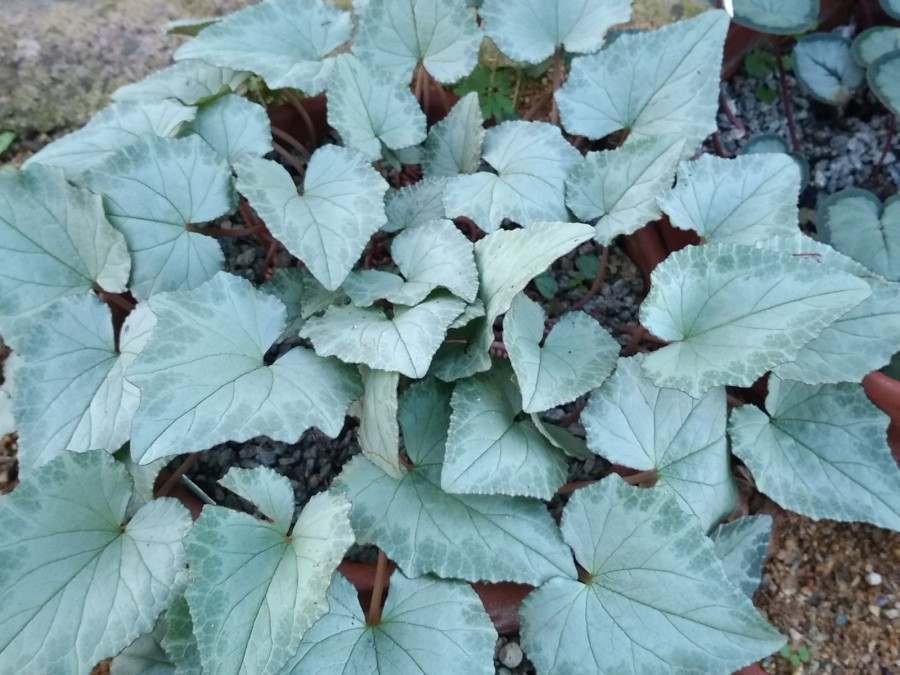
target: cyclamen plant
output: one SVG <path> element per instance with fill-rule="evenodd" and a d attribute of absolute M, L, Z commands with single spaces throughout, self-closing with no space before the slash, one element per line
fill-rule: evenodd
<path fill-rule="evenodd" d="M 852 217 L 829 218 L 833 248 L 799 232 L 800 169 L 785 153 L 690 159 L 716 127 L 720 61 L 730 17 L 719 9 L 656 31 L 607 33 L 631 17 L 628 0 L 485 0 L 476 14 L 463 0 L 358 1 L 355 16 L 318 0 L 269 0 L 227 17 L 178 29 L 198 34 L 177 51 L 175 65 L 116 92 L 113 105 L 15 170 L 0 172 L 0 333 L 13 349 L 3 387 L 12 401 L 22 481 L 0 504 L 0 661 L 10 672 L 85 672 L 112 656 L 112 672 L 241 673 L 491 673 L 496 630 L 468 581 L 516 581 L 535 586 L 520 608 L 522 645 L 539 673 L 729 673 L 778 650 L 785 642 L 751 605 L 771 527 L 765 515 L 726 521 L 737 502 L 731 453 L 748 466 L 760 490 L 783 506 L 815 518 L 863 521 L 900 531 L 900 475 L 885 440 L 887 417 L 866 400 L 858 382 L 900 348 L 894 204 L 858 234 Z M 702 238 L 658 265 L 640 323 L 665 346 L 627 359 L 594 318 L 575 310 L 549 322 L 543 308 L 522 291 L 555 260 L 592 239 L 605 246 L 663 216 Z M 156 473 L 175 456 L 261 435 L 293 443 L 311 426 L 337 436 L 348 412 L 358 418 L 359 455 L 298 513 L 289 481 L 271 469 L 231 469 L 221 483 L 256 506 L 259 517 L 208 504 L 195 522 L 176 499 L 152 496 Z M 475 69 L 483 30 L 509 58 L 531 64 L 553 58 L 554 123 L 511 121 L 486 129 L 476 94 L 466 95 L 430 130 L 419 102 L 434 81 L 450 86 Z M 249 226 L 273 251 L 281 244 L 297 261 L 258 286 L 226 272 L 213 221 L 239 206 Z M 271 127 L 265 109 L 246 97 L 257 81 L 290 97 L 328 93 L 328 122 L 341 142 L 309 148 Z M 395 564 L 383 610 L 378 591 L 367 613 L 336 568 L 353 542 L 373 544 Z M 544 505 L 565 482 L 569 458 L 595 454 L 639 472 L 653 487 L 637 487 L 614 474 L 574 492 L 558 526 Z M 585 442 L 541 414 L 588 395 Z M 760 408 L 740 391 L 768 373 L 768 395 Z M 606 139 L 608 149 L 581 154 L 572 141 Z M 422 167 L 423 180 L 398 188 L 410 165 Z M 386 265 L 370 265 L 376 245 Z"/>

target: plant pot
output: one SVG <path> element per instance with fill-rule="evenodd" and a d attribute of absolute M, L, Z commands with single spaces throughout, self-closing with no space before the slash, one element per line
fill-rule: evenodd
<path fill-rule="evenodd" d="M 876 371 L 866 376 L 862 382 L 865 393 L 873 403 L 889 416 L 891 421 L 888 430 L 888 443 L 891 448 L 894 459 L 900 464 L 900 382 L 880 372 Z"/>

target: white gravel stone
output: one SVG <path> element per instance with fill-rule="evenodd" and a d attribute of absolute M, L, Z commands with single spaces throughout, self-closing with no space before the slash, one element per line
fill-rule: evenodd
<path fill-rule="evenodd" d="M 523 659 L 523 653 L 521 648 L 518 643 L 510 641 L 500 649 L 498 657 L 501 663 L 508 668 L 515 668 L 519 666 Z"/>
<path fill-rule="evenodd" d="M 866 576 L 866 581 L 869 586 L 880 586 L 883 580 L 882 576 L 878 573 L 873 571 L 874 572 L 869 572 Z"/>

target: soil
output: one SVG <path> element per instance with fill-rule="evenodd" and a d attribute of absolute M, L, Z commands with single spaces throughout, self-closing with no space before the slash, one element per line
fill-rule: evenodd
<path fill-rule="evenodd" d="M 777 509 L 770 502 L 764 507 L 776 515 L 775 531 L 756 604 L 776 628 L 789 638 L 790 653 L 767 658 L 762 665 L 768 673 L 853 673 L 885 675 L 900 673 L 900 534 L 866 525 L 815 521 Z M 872 172 L 873 157 L 879 154 L 886 126 L 873 102 L 863 95 L 854 104 L 854 118 L 808 103 L 798 94 L 798 118 L 807 156 L 812 157 L 812 188 L 804 193 L 808 227 L 815 227 L 813 210 L 824 195 L 854 183 L 896 193 L 900 169 L 892 153 L 884 171 Z M 311 431 L 298 444 L 274 448 L 263 438 L 244 444 L 226 444 L 203 454 L 217 460 L 200 465 L 190 474 L 221 503 L 228 503 L 228 497 L 213 481 L 230 465 L 250 466 L 268 462 L 292 477 L 299 500 L 325 487 L 335 471 L 355 449 L 352 433 L 343 433 L 335 443 Z M 643 285 L 633 265 L 616 249 L 612 252 L 609 278 L 587 310 L 607 327 L 633 322 Z M 737 113 L 752 131 L 786 133 L 773 119 L 783 119 L 776 102 L 766 116 L 759 112 L 764 104 L 752 104 L 746 97 L 758 83 L 737 78 L 728 91 Z M 14 145 L 15 165 L 76 121 L 58 119 L 40 131 L 32 128 Z M 15 436 L 0 438 L 0 492 L 8 492 L 15 485 Z M 515 665 L 514 636 L 498 641 L 498 673 L 532 673 L 527 660 Z M 228 256 L 237 268 L 241 253 L 245 269 L 258 265 L 255 255 L 246 255 L 253 243 L 238 241 Z M 572 280 L 576 256 L 572 255 L 555 264 L 553 273 L 563 287 Z M 735 136 L 726 119 L 722 123 L 726 149 L 739 148 L 746 139 Z M 573 478 L 590 478 L 606 468 L 601 464 L 573 468 Z M 852 168 L 839 178 L 821 173 L 840 160 Z M 563 304 L 576 301 L 584 287 L 561 291 L 558 301 Z M 311 457 L 334 456 L 333 466 L 307 465 Z M 792 664 L 791 655 L 797 656 L 808 649 L 809 663 Z M 544 84 L 530 90 L 526 100 L 539 93 Z M 561 409 L 552 413 L 558 419 L 569 411 Z M 590 245 L 578 254 L 596 254 Z M 129 70 L 127 80 L 139 76 Z M 5 355 L 0 348 L 0 366 Z M 116 3 L 96 3 L 105 7 Z"/>

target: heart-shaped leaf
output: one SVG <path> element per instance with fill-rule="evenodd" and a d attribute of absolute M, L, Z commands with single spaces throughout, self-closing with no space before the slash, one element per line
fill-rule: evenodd
<path fill-rule="evenodd" d="M 194 118 L 197 109 L 188 107 L 172 100 L 150 102 L 123 102 L 112 105 L 98 113 L 83 127 L 47 145 L 28 160 L 23 167 L 40 164 L 58 167 L 64 170 L 68 176 L 76 175 L 132 144 L 144 136 L 172 137 L 178 134 L 186 124 Z"/>
<path fill-rule="evenodd" d="M 655 196 L 671 187 L 677 164 L 683 150 L 683 139 L 671 136 L 658 136 L 635 141 L 613 150 L 588 153 L 583 160 L 572 172 L 567 181 L 567 205 L 577 217 L 586 222 L 596 222 L 596 241 L 608 246 L 616 236 L 632 233 L 662 215 Z"/>
<path fill-rule="evenodd" d="M 885 106 L 895 115 L 900 115 L 900 86 L 898 86 L 898 76 L 900 76 L 900 52 L 895 50 L 884 55 L 875 60 L 869 67 L 867 73 L 868 82 L 872 91 Z"/>
<path fill-rule="evenodd" d="M 113 656 L 154 627 L 159 616 L 173 598 L 177 575 L 184 570 L 185 552 L 182 540 L 191 526 L 190 513 L 175 499 L 159 499 L 141 508 L 129 522 L 124 518 L 132 487 L 125 468 L 103 450 L 78 454 L 66 452 L 24 479 L 11 494 L 0 497 L 0 526 L 5 535 L 0 550 L 0 658 L 5 668 L 18 673 L 89 672 L 99 661 Z"/>
<path fill-rule="evenodd" d="M 761 583 L 763 567 L 769 547 L 772 529 L 772 517 L 767 515 L 755 515 L 743 517 L 721 525 L 710 534 L 716 555 L 721 559 L 725 571 L 730 581 L 741 589 L 744 594 L 752 598 Z"/>
<path fill-rule="evenodd" d="M 176 60 L 195 59 L 220 67 L 251 71 L 261 76 L 271 89 L 292 88 L 301 90 L 310 95 L 321 93 L 325 88 L 332 60 L 329 55 L 350 39 L 353 28 L 351 15 L 322 0 L 268 0 L 227 16 L 206 28 L 196 37 L 179 48 L 175 55 Z"/>
<path fill-rule="evenodd" d="M 399 425 L 397 419 L 399 373 L 372 369 L 361 364 L 360 369 L 364 391 L 360 404 L 360 422 L 357 437 L 364 455 L 384 473 L 394 478 L 403 477 L 400 465 Z"/>
<path fill-rule="evenodd" d="M 900 471 L 893 459 L 886 438 L 888 417 L 870 402 L 859 384 L 829 384 L 813 386 L 781 379 L 774 375 L 769 378 L 765 412 L 748 404 L 732 412 L 729 428 L 734 453 L 749 467 L 760 490 L 784 507 L 815 519 L 824 518 L 846 522 L 866 522 L 900 531 Z"/>
<path fill-rule="evenodd" d="M 857 64 L 852 57 L 850 40 L 834 34 L 818 33 L 804 37 L 798 42 L 793 51 L 794 72 L 799 80 L 809 91 L 813 97 L 825 103 L 838 106 L 843 105 L 852 97 L 853 93 L 862 87 L 866 78 L 866 71 Z"/>
<path fill-rule="evenodd" d="M 173 99 L 187 106 L 195 105 L 218 96 L 224 93 L 237 91 L 251 75 L 251 73 L 212 66 L 198 60 L 186 60 L 152 73 L 142 80 L 119 88 L 112 95 L 113 100 L 119 102 L 127 101 L 148 102 Z"/>
<path fill-rule="evenodd" d="M 131 264 L 124 237 L 112 227 L 106 219 L 100 198 L 86 190 L 77 189 L 66 182 L 62 170 L 36 165 L 24 171 L 0 171 L 0 323 L 5 332 L 11 324 L 10 318 L 21 316 L 45 306 L 65 295 L 86 293 L 96 286 L 113 293 L 125 292 Z"/>
<path fill-rule="evenodd" d="M 177 664 L 175 675 L 202 675 L 202 665 L 195 635 L 193 629 L 193 623 L 187 601 L 181 594 L 175 598 L 166 613 L 166 633 L 162 641 L 162 646 L 172 662 Z"/>
<path fill-rule="evenodd" d="M 579 312 L 570 312 L 561 317 L 546 336 L 544 330 L 546 315 L 539 305 L 520 293 L 513 302 L 504 320 L 504 342 L 522 394 L 522 409 L 528 413 L 540 412 L 572 401 L 603 383 L 613 370 L 621 346 L 589 315 Z"/>
<path fill-rule="evenodd" d="M 411 577 L 432 573 L 445 578 L 459 578 L 471 581 L 541 583 L 554 576 L 576 576 L 570 553 L 563 543 L 559 531 L 543 504 L 533 500 L 496 496 L 448 494 L 440 488 L 440 478 L 450 417 L 450 394 L 448 388 L 431 379 L 413 386 L 405 392 L 400 404 L 400 419 L 406 451 L 413 466 L 394 478 L 365 458 L 354 458 L 335 481 L 335 488 L 346 493 L 352 504 L 351 521 L 358 541 L 376 544 Z"/>
<path fill-rule="evenodd" d="M 366 364 L 371 368 L 389 371 L 397 371 L 411 378 L 420 378 L 425 376 L 435 353 L 443 340 L 449 326 L 463 311 L 465 303 L 459 299 L 442 297 L 427 301 L 410 308 L 395 307 L 391 318 L 378 308 L 360 308 L 353 306 L 333 306 L 321 317 L 310 318 L 299 335 L 311 340 L 317 352 L 323 356 L 336 356 L 345 362 Z"/>
<path fill-rule="evenodd" d="M 900 197 L 894 196 L 883 204 L 875 195 L 865 190 L 851 188 L 831 195 L 820 205 L 818 221 L 823 240 L 832 245 L 835 249 L 861 263 L 874 272 L 891 281 L 900 281 Z"/>
<path fill-rule="evenodd" d="M 653 271 L 651 290 L 641 307 L 641 323 L 659 338 L 673 343 L 647 356 L 643 369 L 658 386 L 679 389 L 697 397 L 717 385 L 749 386 L 769 369 L 794 359 L 802 347 L 837 319 L 871 295 L 867 282 L 845 272 L 826 267 L 813 260 L 783 253 L 730 244 L 710 244 L 698 247 L 691 246 L 672 254 Z"/>
<path fill-rule="evenodd" d="M 258 157 L 265 155 L 273 150 L 270 122 L 265 108 L 244 98 L 233 95 L 225 95 L 201 106 L 196 116 L 188 127 L 190 131 L 198 135 L 230 165 L 234 165 L 242 155 L 247 154 Z"/>
<path fill-rule="evenodd" d="M 708 155 L 679 165 L 676 186 L 658 199 L 660 206 L 675 227 L 685 230 L 694 230 L 706 242 L 726 242 L 749 245 L 777 236 L 794 234 L 798 228 L 798 203 L 800 191 L 800 170 L 791 157 L 783 154 L 751 154 L 729 159 Z"/>
<path fill-rule="evenodd" d="M 306 264 L 315 277 L 330 291 L 338 288 L 355 264 L 371 237 L 386 221 L 383 202 L 387 184 L 358 152 L 335 145 L 326 145 L 316 151 L 310 160 L 305 177 L 303 195 L 299 194 L 290 174 L 276 161 L 247 157 L 238 160 L 235 167 L 238 175 L 237 188 L 266 223 L 273 235 Z"/>
<path fill-rule="evenodd" d="M 390 580 L 390 589 L 379 626 L 368 625 L 360 607 L 356 589 L 340 575 L 335 576 L 328 594 L 329 611 L 304 636 L 296 656 L 285 670 L 288 675 L 304 675 L 308 673 L 377 673 L 388 670 L 395 673 L 416 673 L 420 675 L 445 675 L 449 666 L 466 675 L 490 675 L 494 673 L 493 656 L 497 634 L 479 598 L 467 584 L 425 577 L 410 579 L 395 571 Z"/>
<path fill-rule="evenodd" d="M 733 17 L 735 22 L 760 32 L 777 35 L 793 35 L 803 33 L 815 27 L 819 12 L 819 0 L 796 0 L 786 3 L 781 0 L 731 0 L 733 7 Z"/>
<path fill-rule="evenodd" d="M 487 34 L 503 53 L 515 61 L 538 64 L 552 56 L 560 46 L 570 53 L 590 53 L 598 51 L 603 45 L 607 31 L 614 25 L 628 23 L 631 19 L 631 1 L 625 0 L 486 0 L 479 12 L 487 24 Z"/>
<path fill-rule="evenodd" d="M 684 139 L 684 152 L 690 155 L 704 138 L 715 131 L 719 94 L 719 80 L 724 42 L 729 23 L 727 13 L 713 9 L 693 19 L 668 25 L 658 30 L 621 35 L 605 49 L 595 54 L 574 59 L 567 82 L 555 95 L 564 127 L 569 133 L 599 139 L 622 129 L 629 130 L 629 138 L 673 135 Z"/>
<path fill-rule="evenodd" d="M 601 482 L 576 491 L 566 507 L 561 526 L 565 540 L 573 547 L 577 561 L 586 572 L 586 582 L 556 577 L 525 598 L 520 611 L 523 647 L 539 672 L 585 675 L 603 672 L 629 674 L 684 672 L 730 673 L 777 650 L 785 642 L 757 612 L 748 598 L 729 582 L 711 543 L 695 518 L 682 512 L 669 492 L 630 487 L 613 474 Z"/>
<path fill-rule="evenodd" d="M 294 506 L 293 491 L 287 478 L 264 466 L 253 469 L 231 468 L 221 482 L 224 486 L 257 506 L 269 521 L 218 506 L 205 506 L 186 543 L 192 578 L 185 594 L 194 622 L 194 631 L 204 671 L 232 675 L 279 671 L 296 652 L 302 634 L 328 610 L 326 594 L 333 572 L 354 539 L 348 518 L 349 504 L 344 496 L 320 492 L 306 504 L 293 527 Z"/>
<path fill-rule="evenodd" d="M 730 460 L 725 433 L 727 416 L 724 387 L 715 387 L 698 400 L 676 389 L 660 389 L 641 373 L 642 356 L 620 360 L 615 373 L 598 389 L 591 394 L 590 402 L 581 417 L 588 436 L 588 447 L 612 462 L 642 471 L 654 471 L 660 484 L 672 489 L 680 508 L 697 516 L 704 530 L 708 530 L 733 511 L 738 492 L 731 476 Z"/>
<path fill-rule="evenodd" d="M 471 92 L 459 100 L 445 118 L 431 128 L 425 143 L 423 163 L 423 169 L 426 176 L 451 177 L 461 174 L 471 174 L 476 172 L 480 166 L 481 156 L 485 133 L 483 125 L 484 121 L 477 93 Z"/>
<path fill-rule="evenodd" d="M 214 239 L 192 230 L 191 226 L 209 222 L 232 210 L 234 199 L 231 175 L 226 163 L 198 137 L 179 139 L 145 137 L 99 163 L 80 179 L 80 184 L 103 196 L 105 211 L 113 226 L 124 235 L 133 260 L 130 287 L 137 299 L 145 299 L 157 293 L 195 288 L 213 277 L 223 267 L 224 259 L 220 244 Z"/>
<path fill-rule="evenodd" d="M 253 288 L 247 280 L 221 272 L 197 290 L 156 295 L 149 303 L 159 320 L 146 347 L 127 373 L 127 378 L 141 389 L 141 402 L 132 427 L 131 454 L 141 464 L 174 454 L 202 450 L 229 440 L 243 441 L 262 434 L 284 442 L 295 442 L 306 429 L 314 425 L 333 438 L 340 432 L 348 405 L 362 394 L 356 369 L 331 359 L 324 359 L 304 348 L 293 348 L 270 366 L 264 360 L 265 354 L 282 332 L 286 310 L 277 299 Z"/>
<path fill-rule="evenodd" d="M 581 160 L 580 154 L 563 137 L 559 129 L 547 123 L 512 121 L 489 129 L 485 135 L 483 158 L 497 173 L 483 171 L 468 175 L 461 175 L 450 179 L 443 193 L 444 205 L 448 217 L 465 216 L 471 218 L 483 231 L 492 232 L 499 228 L 503 220 L 508 218 L 527 228 L 537 221 L 568 220 L 565 202 L 565 182 L 570 172 Z"/>
<path fill-rule="evenodd" d="M 895 19 L 900 20 L 900 0 L 880 0 L 880 3 L 885 12 Z"/>
<path fill-rule="evenodd" d="M 144 346 L 155 323 L 154 315 L 143 305 L 129 315 L 122 326 L 118 346 L 114 337 L 112 317 L 109 307 L 92 295 L 66 297 L 40 312 L 27 337 L 17 346 L 25 359 L 16 369 L 15 417 L 18 428 L 18 458 L 21 475 L 26 475 L 67 450 L 79 452 L 95 449 L 107 449 L 112 453 L 129 440 L 133 418 L 139 402 L 139 391 L 124 379 L 124 372 Z"/>
<path fill-rule="evenodd" d="M 419 144 L 426 139 L 426 118 L 417 101 L 404 81 L 385 71 L 376 69 L 352 55 L 347 54 L 337 57 L 329 86 L 328 123 L 339 132 L 345 145 L 360 150 L 370 162 L 381 158 L 383 147 L 396 150 Z"/>
<path fill-rule="evenodd" d="M 444 219 L 446 215 L 443 204 L 442 196 L 446 181 L 440 178 L 426 178 L 410 186 L 395 190 L 390 190 L 385 197 L 385 210 L 388 222 L 382 229 L 388 232 L 392 232 L 414 227 L 437 220 Z"/>
<path fill-rule="evenodd" d="M 530 418 L 520 420 L 521 398 L 510 367 L 496 362 L 490 371 L 461 381 L 454 390 L 451 403 L 452 412 L 440 485 L 446 492 L 460 494 L 505 495 L 550 499 L 566 479 L 566 457 L 537 430 Z"/>
<path fill-rule="evenodd" d="M 472 243 L 448 220 L 438 220 L 404 231 L 396 237 L 391 246 L 392 258 L 402 274 L 408 281 L 427 284 L 434 288 L 443 287 L 470 303 L 475 301 L 479 288 L 479 284 Z"/>
<path fill-rule="evenodd" d="M 860 66 L 867 68 L 880 57 L 893 51 L 900 49 L 900 28 L 892 26 L 875 26 L 862 32 L 855 37 L 851 45 L 851 51 L 854 58 Z"/>
<path fill-rule="evenodd" d="M 452 83 L 470 74 L 477 64 L 482 35 L 472 13 L 458 0 L 412 0 L 399 4 L 391 0 L 369 0 L 360 18 L 360 26 L 353 50 L 359 57 L 408 81 L 419 62 L 440 83 Z"/>

